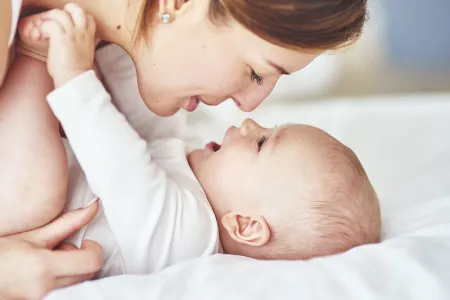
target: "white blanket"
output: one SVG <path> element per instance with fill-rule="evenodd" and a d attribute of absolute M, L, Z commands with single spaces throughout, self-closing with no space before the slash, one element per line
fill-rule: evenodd
<path fill-rule="evenodd" d="M 144 276 L 126 276 L 109 278 L 94 282 L 89 282 L 53 292 L 47 299 L 192 299 L 239 300 L 258 299 L 358 300 L 381 299 L 385 300 L 412 299 L 450 299 L 450 232 L 450 142 L 448 130 L 450 126 L 450 94 L 388 97 L 359 100 L 338 100 L 329 102 L 293 104 L 279 103 L 264 106 L 250 115 L 265 125 L 281 124 L 287 122 L 301 122 L 321 127 L 351 147 L 361 159 L 380 197 L 383 219 L 383 242 L 378 245 L 364 246 L 353 249 L 343 254 L 306 261 L 289 262 L 279 261 L 264 262 L 245 258 L 221 255 L 196 260 L 171 267 L 160 273 Z M 228 115 L 225 121 L 212 128 L 205 125 L 211 116 L 219 114 L 210 111 L 203 115 L 203 121 L 197 117 L 191 126 L 198 132 L 203 132 L 203 141 L 220 137 L 229 121 L 235 122 L 242 119 L 242 114 Z"/>

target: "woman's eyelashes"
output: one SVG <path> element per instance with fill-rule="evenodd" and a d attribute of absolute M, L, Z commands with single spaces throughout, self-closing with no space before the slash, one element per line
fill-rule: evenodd
<path fill-rule="evenodd" d="M 252 81 L 257 83 L 258 85 L 262 85 L 264 81 L 263 77 L 259 76 L 252 68 L 251 73 L 251 79 Z"/>

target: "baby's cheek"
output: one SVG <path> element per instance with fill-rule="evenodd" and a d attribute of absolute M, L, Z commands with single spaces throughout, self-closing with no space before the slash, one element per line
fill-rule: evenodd
<path fill-rule="evenodd" d="M 242 168 L 241 164 L 237 161 L 230 161 L 224 168 L 224 172 L 221 172 L 225 178 L 223 178 L 223 181 L 228 182 L 226 183 L 232 187 L 236 185 L 241 183 L 241 181 L 245 179 L 246 170 Z"/>

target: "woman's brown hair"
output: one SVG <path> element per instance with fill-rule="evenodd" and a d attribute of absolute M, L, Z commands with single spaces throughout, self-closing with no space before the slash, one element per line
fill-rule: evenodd
<path fill-rule="evenodd" d="M 281 47 L 292 49 L 317 49 L 324 50 L 333 49 L 350 44 L 359 38 L 367 17 L 367 0 L 211 0 L 209 14 L 212 21 L 226 21 L 230 17 L 261 38 Z M 137 35 L 140 36 L 149 29 L 152 17 L 157 13 L 153 4 L 156 0 L 146 0 L 141 10 L 140 20 L 138 20 Z"/>

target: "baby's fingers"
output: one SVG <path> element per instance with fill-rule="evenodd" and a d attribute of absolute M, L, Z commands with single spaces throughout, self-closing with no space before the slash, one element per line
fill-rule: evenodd
<path fill-rule="evenodd" d="M 69 32 L 73 29 L 74 25 L 73 24 L 72 19 L 68 12 L 58 9 L 52 9 L 54 10 L 48 11 L 45 15 L 45 19 L 48 20 L 52 20 L 58 22 L 64 31 L 65 32 Z"/>
<path fill-rule="evenodd" d="M 38 40 L 42 37 L 41 36 L 40 28 L 43 22 L 42 17 L 43 14 L 36 14 L 38 15 L 33 15 L 25 17 L 21 19 L 18 25 L 18 31 L 22 40 L 29 40 L 34 42 Z"/>
<path fill-rule="evenodd" d="M 89 32 L 94 35 L 96 30 L 96 24 L 94 18 L 90 15 L 89 14 L 86 16 L 87 20 L 87 27 Z"/>
<path fill-rule="evenodd" d="M 46 38 L 48 38 L 51 40 L 63 34 L 64 34 L 64 30 L 62 26 L 57 22 L 53 20 L 48 20 L 42 23 L 41 30 L 42 35 Z"/>
<path fill-rule="evenodd" d="M 76 27 L 80 29 L 86 29 L 88 24 L 86 14 L 82 8 L 78 5 L 76 3 L 70 2 L 65 5 L 64 10 L 70 15 L 75 26 Z"/>

